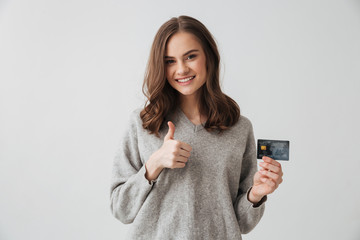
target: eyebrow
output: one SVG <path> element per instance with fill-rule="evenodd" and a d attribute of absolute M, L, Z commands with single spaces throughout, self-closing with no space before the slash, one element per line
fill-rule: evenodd
<path fill-rule="evenodd" d="M 195 49 L 191 49 L 193 50 L 190 50 L 183 54 L 183 56 L 185 56 L 193 52 L 197 52 L 200 50 Z M 165 56 L 164 58 L 166 59 L 167 58 L 175 58 L 170 56 Z"/>

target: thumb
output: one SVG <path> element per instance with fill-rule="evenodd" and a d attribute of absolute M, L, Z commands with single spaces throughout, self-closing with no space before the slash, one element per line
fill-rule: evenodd
<path fill-rule="evenodd" d="M 170 139 L 174 139 L 175 127 L 175 125 L 170 121 L 168 121 L 168 124 L 169 128 L 168 132 L 165 137 L 164 140 L 165 141 Z"/>

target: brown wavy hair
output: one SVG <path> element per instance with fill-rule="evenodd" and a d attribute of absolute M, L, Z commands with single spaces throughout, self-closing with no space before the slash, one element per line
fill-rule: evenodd
<path fill-rule="evenodd" d="M 171 36 L 180 31 L 193 34 L 200 42 L 205 53 L 206 61 L 207 78 L 205 83 L 199 90 L 201 91 L 200 104 L 199 108 L 201 113 L 207 116 L 207 120 L 204 127 L 208 132 L 216 130 L 220 133 L 234 125 L 239 120 L 240 114 L 240 109 L 237 103 L 231 98 L 222 92 L 219 81 L 219 72 L 220 56 L 215 42 L 213 37 L 206 27 L 200 21 L 188 16 L 179 16 L 178 18 L 174 17 L 167 21 L 161 26 L 156 34 L 152 45 L 142 88 L 142 92 L 148 98 L 140 115 L 143 122 L 143 128 L 159 137 L 159 131 L 164 120 L 167 114 L 174 110 L 179 104 L 178 92 L 167 82 L 166 75 L 165 60 L 164 60 L 167 42 Z"/>

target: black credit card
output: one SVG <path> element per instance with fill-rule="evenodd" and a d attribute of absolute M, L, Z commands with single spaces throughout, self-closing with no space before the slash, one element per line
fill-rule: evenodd
<path fill-rule="evenodd" d="M 258 139 L 257 154 L 257 159 L 262 159 L 263 155 L 271 158 L 275 160 L 289 160 L 289 141 L 279 140 L 272 140 Z"/>

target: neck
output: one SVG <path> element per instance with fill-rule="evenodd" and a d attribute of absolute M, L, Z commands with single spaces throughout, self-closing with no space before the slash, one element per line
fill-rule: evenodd
<path fill-rule="evenodd" d="M 198 95 L 186 95 L 188 96 L 182 95 L 180 98 L 180 107 L 185 114 L 186 115 L 191 119 L 201 119 L 200 106 L 200 96 Z"/>

